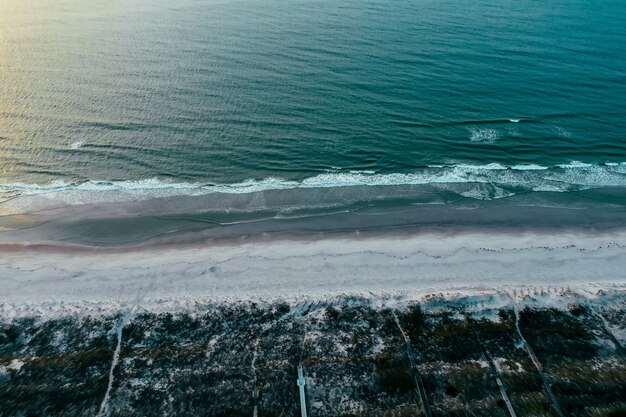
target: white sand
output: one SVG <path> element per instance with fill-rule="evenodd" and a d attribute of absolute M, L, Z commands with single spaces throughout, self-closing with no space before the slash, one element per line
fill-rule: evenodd
<path fill-rule="evenodd" d="M 220 301 L 313 297 L 326 298 L 344 294 L 378 294 L 401 293 L 415 294 L 462 289 L 501 289 L 529 286 L 560 286 L 622 288 L 626 286 L 626 232 L 598 235 L 579 233 L 545 234 L 515 233 L 479 233 L 400 235 L 390 234 L 366 237 L 354 235 L 313 240 L 276 240 L 224 245 L 177 246 L 107 251 L 48 250 L 32 248 L 0 248 L 0 303 L 39 303 L 60 301 L 127 302 L 138 299 L 209 299 Z"/>

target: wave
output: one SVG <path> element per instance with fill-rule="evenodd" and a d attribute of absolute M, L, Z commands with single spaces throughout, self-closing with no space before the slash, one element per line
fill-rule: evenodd
<path fill-rule="evenodd" d="M 530 122 L 533 120 L 529 117 L 525 117 L 523 118 L 519 117 L 517 118 L 475 119 L 473 120 L 457 120 L 449 121 L 431 122 L 425 123 L 412 120 L 391 120 L 391 123 L 401 126 L 408 127 L 417 127 L 415 128 L 424 127 L 439 127 L 462 126 L 474 126 L 497 125 L 509 123 Z"/>
<path fill-rule="evenodd" d="M 470 139 L 472 142 L 493 143 L 499 138 L 500 134 L 496 129 L 479 128 L 471 129 L 471 134 Z"/>
<path fill-rule="evenodd" d="M 36 200 L 38 209 L 57 206 L 107 202 L 119 202 L 178 196 L 197 196 L 217 193 L 228 194 L 250 194 L 278 190 L 301 189 L 321 189 L 351 187 L 388 187 L 433 185 L 464 197 L 485 200 L 503 198 L 521 192 L 540 191 L 563 192 L 602 187 L 626 186 L 626 163 L 611 163 L 595 165 L 574 161 L 568 164 L 549 167 L 534 164 L 507 166 L 495 163 L 484 165 L 435 165 L 423 168 L 410 173 L 376 173 L 372 171 L 338 171 L 321 174 L 300 180 L 289 180 L 271 177 L 259 180 L 253 179 L 231 184 L 176 183 L 155 179 L 131 181 L 87 181 L 79 183 L 56 182 L 44 185 L 20 183 L 0 184 L 0 214 L 11 214 L 28 211 L 26 205 Z"/>

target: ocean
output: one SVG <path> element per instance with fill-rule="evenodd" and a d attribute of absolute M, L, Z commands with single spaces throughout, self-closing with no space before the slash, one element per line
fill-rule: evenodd
<path fill-rule="evenodd" d="M 0 0 L 0 242 L 66 242 L 91 245 L 137 244 L 162 237 L 200 232 L 203 237 L 275 232 L 468 225 L 581 227 L 589 230 L 626 227 L 626 15 L 623 0 L 593 2 L 578 0 L 533 1 L 489 0 L 330 1 L 182 0 L 176 2 L 135 0 L 119 2 Z"/>
<path fill-rule="evenodd" d="M 0 0 L 0 416 L 295 416 L 300 411 L 311 416 L 626 416 L 626 0 Z"/>

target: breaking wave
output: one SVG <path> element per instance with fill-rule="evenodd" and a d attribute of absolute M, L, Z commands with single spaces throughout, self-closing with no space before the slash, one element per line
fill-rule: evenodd
<path fill-rule="evenodd" d="M 153 179 L 130 181 L 87 181 L 79 183 L 57 182 L 45 185 L 17 183 L 0 185 L 0 214 L 20 212 L 20 201 L 27 197 L 38 200 L 38 206 L 45 206 L 42 201 L 47 201 L 52 205 L 69 205 L 93 203 L 131 201 L 174 196 L 197 196 L 217 193 L 230 194 L 246 194 L 275 190 L 339 188 L 344 187 L 434 185 L 465 197 L 485 200 L 502 198 L 521 192 L 539 191 L 564 192 L 603 187 L 615 187 L 626 186 L 626 163 L 612 163 L 593 165 L 574 161 L 570 164 L 548 167 L 531 164 L 526 165 L 504 166 L 496 163 L 485 165 L 447 165 L 426 167 L 410 173 L 375 173 L 371 171 L 345 171 L 337 170 L 300 180 L 287 180 L 279 178 L 251 179 L 239 183 L 229 184 L 176 183 Z"/>
<path fill-rule="evenodd" d="M 494 143 L 499 137 L 499 133 L 496 129 L 484 128 L 474 128 L 476 129 L 471 129 L 471 133 L 470 140 L 473 142 L 490 143 Z"/>

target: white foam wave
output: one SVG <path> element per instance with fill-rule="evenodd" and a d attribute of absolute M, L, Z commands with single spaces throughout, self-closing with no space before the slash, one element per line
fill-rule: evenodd
<path fill-rule="evenodd" d="M 352 174 L 367 174 L 371 175 L 376 173 L 375 171 L 371 170 L 350 170 L 349 172 Z"/>
<path fill-rule="evenodd" d="M 464 169 L 472 171 L 491 170 L 504 170 L 508 169 L 508 167 L 498 163 L 491 163 L 485 165 L 477 166 L 464 164 L 460 164 L 453 166 L 448 166 L 450 167 L 443 166 L 443 168 L 457 168 Z"/>
<path fill-rule="evenodd" d="M 572 136 L 571 132 L 570 132 L 562 127 L 559 126 L 555 126 L 554 129 L 557 135 L 558 135 L 565 138 L 571 138 Z"/>
<path fill-rule="evenodd" d="M 253 179 L 233 184 L 176 183 L 153 179 L 133 181 L 88 181 L 80 183 L 70 183 L 56 182 L 45 185 L 18 183 L 0 184 L 0 196 L 10 196 L 0 206 L 0 214 L 24 213 L 36 206 L 40 209 L 52 206 L 107 202 L 119 202 L 176 196 L 195 196 L 215 193 L 234 194 L 252 193 L 273 190 L 350 187 L 361 186 L 392 186 L 465 184 L 456 193 L 472 198 L 489 199 L 506 197 L 520 190 L 535 191 L 567 191 L 607 186 L 626 186 L 626 163 L 594 165 L 573 161 L 572 163 L 553 167 L 548 167 L 532 164 L 507 167 L 496 163 L 479 166 L 467 165 L 432 166 L 410 173 L 393 173 L 385 174 L 368 172 L 328 172 L 298 181 L 271 177 L 259 180 Z M 453 192 L 455 188 L 445 187 Z"/>
<path fill-rule="evenodd" d="M 566 168 L 564 169 L 573 168 L 589 168 L 593 166 L 594 165 L 578 161 L 572 161 L 568 164 L 557 165 L 561 168 Z"/>
<path fill-rule="evenodd" d="M 492 143 L 496 141 L 499 137 L 499 133 L 496 129 L 491 129 L 473 128 L 471 132 L 470 140 L 473 142 Z"/>
<path fill-rule="evenodd" d="M 529 164 L 527 165 L 516 165 L 511 167 L 511 169 L 516 170 L 526 171 L 539 170 L 545 170 L 550 169 L 547 167 L 534 164 Z"/>
<path fill-rule="evenodd" d="M 503 198 L 514 195 L 516 194 L 512 192 L 508 192 L 502 188 L 496 186 L 486 190 L 482 188 L 477 187 L 465 190 L 458 191 L 458 194 L 464 197 L 470 198 L 478 200 L 491 200 Z"/>

